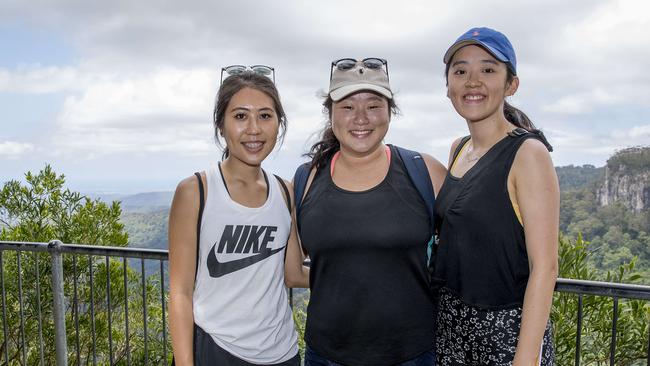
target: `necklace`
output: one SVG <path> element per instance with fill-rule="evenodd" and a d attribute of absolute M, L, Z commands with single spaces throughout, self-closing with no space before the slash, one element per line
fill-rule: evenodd
<path fill-rule="evenodd" d="M 468 144 L 466 153 L 465 157 L 468 162 L 472 163 L 476 161 L 483 156 L 484 153 L 476 153 L 472 155 L 472 153 L 474 150 L 473 143 L 470 141 Z"/>

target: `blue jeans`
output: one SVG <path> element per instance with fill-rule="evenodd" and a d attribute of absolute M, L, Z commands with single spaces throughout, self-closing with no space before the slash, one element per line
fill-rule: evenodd
<path fill-rule="evenodd" d="M 304 366 L 344 366 L 344 365 L 331 361 L 321 356 L 308 346 L 306 346 L 305 355 Z M 412 359 L 395 365 L 396 366 L 435 366 L 435 360 L 436 358 L 434 350 L 430 350 Z"/>

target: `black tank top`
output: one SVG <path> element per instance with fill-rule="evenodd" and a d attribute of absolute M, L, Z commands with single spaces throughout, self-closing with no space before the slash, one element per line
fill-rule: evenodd
<path fill-rule="evenodd" d="M 304 340 L 317 353 L 330 360 L 347 365 L 391 365 L 413 358 L 434 347 L 435 324 L 434 319 L 434 302 L 431 296 L 429 276 L 427 269 L 427 243 L 430 237 L 429 219 L 426 206 L 410 180 L 395 148 L 391 146 L 391 160 L 389 170 L 384 180 L 376 186 L 366 191 L 352 192 L 337 187 L 332 180 L 328 165 L 317 172 L 302 205 L 299 219 L 302 243 L 311 258 L 310 286 L 311 292 Z"/>
<path fill-rule="evenodd" d="M 528 259 L 523 228 L 516 215 L 507 188 L 508 175 L 518 149 L 527 138 L 536 138 L 546 144 L 545 140 L 537 134 L 518 129 L 498 142 L 461 178 L 454 177 L 449 171 L 436 201 L 435 215 L 439 233 L 439 241 L 435 263 L 434 280 L 461 298 L 465 303 L 486 309 L 503 309 L 522 306 L 529 273 Z M 467 135 L 460 143 L 454 154 L 454 161 L 469 138 Z"/>

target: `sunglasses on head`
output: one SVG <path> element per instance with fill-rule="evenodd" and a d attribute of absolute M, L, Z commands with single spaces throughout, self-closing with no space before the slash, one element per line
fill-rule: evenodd
<path fill-rule="evenodd" d="M 332 73 L 335 68 L 340 71 L 348 71 L 352 69 L 359 64 L 361 64 L 366 68 L 372 70 L 379 70 L 384 66 L 388 77 L 388 71 L 387 62 L 385 59 L 373 57 L 369 57 L 362 60 L 358 60 L 351 58 L 344 58 L 333 61 L 331 65 L 331 70 L 330 81 L 332 78 Z"/>
<path fill-rule="evenodd" d="M 275 85 L 275 77 L 274 68 L 269 66 L 263 65 L 254 65 L 250 66 L 236 65 L 232 65 L 221 68 L 221 84 L 223 81 L 223 77 L 225 72 L 228 76 L 240 75 L 246 71 L 252 71 L 257 74 L 265 76 L 270 78 Z"/>

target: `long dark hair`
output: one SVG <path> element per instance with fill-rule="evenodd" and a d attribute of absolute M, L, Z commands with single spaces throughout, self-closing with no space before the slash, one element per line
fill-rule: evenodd
<path fill-rule="evenodd" d="M 303 155 L 311 158 L 311 168 L 321 169 L 327 162 L 340 148 L 340 143 L 333 132 L 332 125 L 332 111 L 333 101 L 329 95 L 324 95 L 323 112 L 326 116 L 326 125 L 322 131 L 320 140 L 311 146 L 310 151 Z M 399 109 L 396 104 L 394 98 L 389 99 L 379 94 L 374 93 L 386 99 L 389 107 L 389 118 L 400 113 Z"/>
<path fill-rule="evenodd" d="M 538 130 L 530 119 L 524 112 L 513 106 L 506 101 L 504 101 L 503 113 L 506 119 L 511 123 L 516 126 L 527 130 L 531 132 L 538 132 Z M 510 84 L 514 80 L 515 75 L 510 66 L 507 67 L 506 85 Z M 445 70 L 445 79 L 448 86 L 448 75 L 451 64 L 451 62 L 447 62 Z"/>
<path fill-rule="evenodd" d="M 272 80 L 267 77 L 249 70 L 240 74 L 228 76 L 222 83 L 217 93 L 213 115 L 214 136 L 218 145 L 223 148 L 222 159 L 228 158 L 229 152 L 228 146 L 223 146 L 219 136 L 224 127 L 226 110 L 229 103 L 234 95 L 241 90 L 246 87 L 257 90 L 266 94 L 273 100 L 275 112 L 278 116 L 280 131 L 280 142 L 282 145 L 287 126 L 287 118 L 280 99 L 279 93 Z"/>

